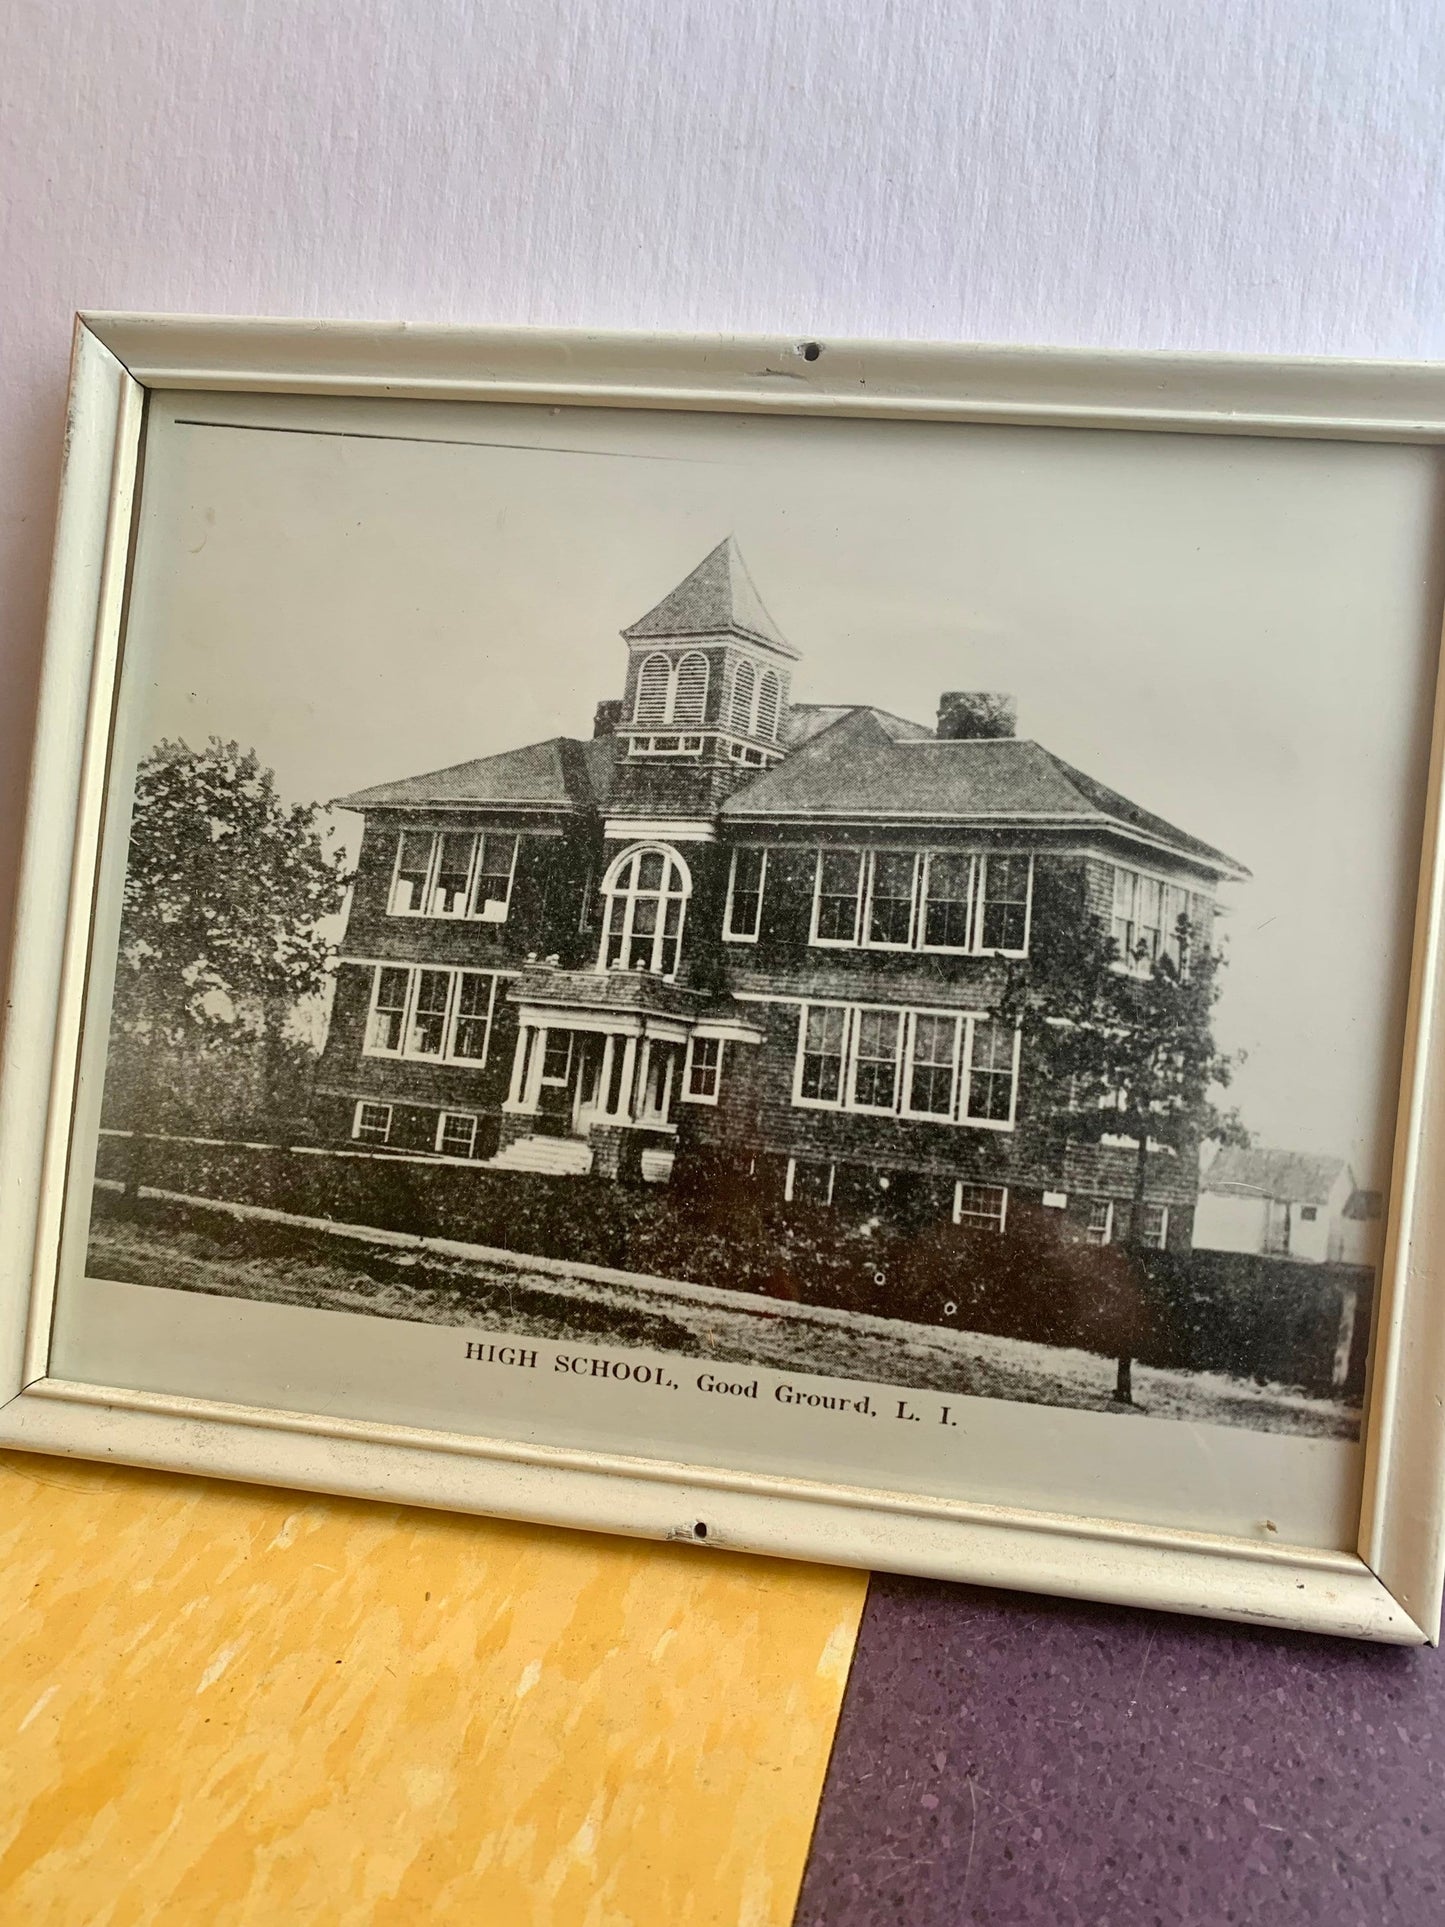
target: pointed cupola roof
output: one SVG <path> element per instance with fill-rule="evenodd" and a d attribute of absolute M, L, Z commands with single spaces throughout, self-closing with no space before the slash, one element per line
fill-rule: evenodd
<path fill-rule="evenodd" d="M 798 659 L 800 652 L 782 637 L 757 592 L 733 538 L 729 535 L 653 608 L 621 634 L 629 642 L 684 640 L 731 635 L 760 645 L 790 659 Z"/>

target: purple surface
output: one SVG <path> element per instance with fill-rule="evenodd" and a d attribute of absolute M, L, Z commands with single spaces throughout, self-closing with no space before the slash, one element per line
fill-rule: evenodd
<path fill-rule="evenodd" d="M 1445 1668 L 1438 1655 L 879 1576 L 870 1591 L 794 1927 L 964 1926 L 1141 1927 L 1260 1922 L 1275 1927 L 1443 1927 L 1445 1916 Z"/>

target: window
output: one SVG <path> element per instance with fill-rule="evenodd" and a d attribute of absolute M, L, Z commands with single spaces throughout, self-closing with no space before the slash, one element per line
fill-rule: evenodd
<path fill-rule="evenodd" d="M 874 851 L 869 854 L 869 883 L 865 941 L 871 947 L 908 948 L 911 942 L 914 897 L 918 860 L 912 852 Z"/>
<path fill-rule="evenodd" d="M 967 950 L 970 946 L 975 860 L 972 856 L 953 853 L 933 853 L 927 859 L 925 884 L 922 947 L 926 949 Z"/>
<path fill-rule="evenodd" d="M 758 690 L 756 735 L 768 741 L 776 740 L 780 703 L 780 687 L 778 675 L 771 670 L 764 670 L 759 680 Z"/>
<path fill-rule="evenodd" d="M 1142 1242 L 1147 1248 L 1164 1249 L 1167 1244 L 1169 1213 L 1167 1205 L 1146 1203 L 1143 1210 Z"/>
<path fill-rule="evenodd" d="M 685 903 L 691 887 L 688 872 L 674 852 L 658 847 L 646 847 L 624 854 L 612 868 L 604 885 L 606 904 L 599 968 L 649 971 L 670 978 L 677 973 Z"/>
<path fill-rule="evenodd" d="M 1018 1033 L 993 1019 L 981 1018 L 973 1020 L 964 1113 L 970 1120 L 1004 1123 L 1011 1121 L 1015 1083 L 1015 1061 Z"/>
<path fill-rule="evenodd" d="M 830 1163 L 822 1163 L 790 1157 L 787 1163 L 784 1188 L 784 1201 L 829 1206 L 833 1201 L 835 1178 L 835 1166 Z"/>
<path fill-rule="evenodd" d="M 475 1115 L 443 1112 L 439 1118 L 436 1147 L 439 1153 L 470 1159 L 474 1155 L 478 1120 Z"/>
<path fill-rule="evenodd" d="M 802 1014 L 800 1063 L 797 1089 L 800 1099 L 812 1103 L 835 1105 L 840 1101 L 843 1087 L 843 1066 L 847 1008 L 838 1006 L 804 1006 Z"/>
<path fill-rule="evenodd" d="M 493 973 L 428 967 L 376 966 L 364 1053 L 482 1064 L 486 1061 L 497 979 Z"/>
<path fill-rule="evenodd" d="M 544 1085 L 565 1088 L 571 1070 L 573 1047 L 573 1034 L 570 1030 L 550 1030 L 546 1031 L 540 1082 Z"/>
<path fill-rule="evenodd" d="M 1169 956 L 1181 973 L 1187 970 L 1189 894 L 1184 888 L 1117 866 L 1113 874 L 1113 909 L 1111 929 L 1120 965 L 1132 974 L 1148 976 L 1161 956 Z"/>
<path fill-rule="evenodd" d="M 687 1101 L 717 1104 L 719 1091 L 723 1044 L 722 1039 L 693 1035 L 689 1046 L 683 1095 Z"/>
<path fill-rule="evenodd" d="M 753 666 L 744 659 L 737 663 L 734 671 L 731 708 L 731 727 L 735 733 L 745 735 L 752 734 L 752 720 L 756 689 L 756 676 Z"/>
<path fill-rule="evenodd" d="M 683 657 L 677 668 L 671 715 L 666 719 L 679 726 L 700 724 L 704 721 L 709 678 L 709 666 L 706 657 L 695 651 Z"/>
<path fill-rule="evenodd" d="M 953 1223 L 1003 1233 L 1006 1225 L 1008 1191 L 1004 1186 L 970 1184 L 960 1181 L 954 1186 Z"/>
<path fill-rule="evenodd" d="M 1312 1223 L 1316 1221 L 1318 1216 L 1317 1207 L 1311 1205 L 1300 1207 L 1300 1221 Z"/>
<path fill-rule="evenodd" d="M 1105 1246 L 1112 1242 L 1114 1206 L 1112 1200 L 1094 1200 L 1091 1205 L 1089 1218 L 1085 1230 L 1086 1241 L 1092 1245 Z"/>
<path fill-rule="evenodd" d="M 1033 863 L 1029 854 L 978 855 L 960 852 L 922 852 L 876 849 L 864 852 L 824 849 L 818 853 L 812 943 L 882 948 L 932 950 L 979 954 L 1028 954 Z"/>
<path fill-rule="evenodd" d="M 919 1014 L 914 1019 L 906 1110 L 914 1115 L 947 1119 L 952 1117 L 957 1080 L 960 1019 L 954 1016 Z"/>
<path fill-rule="evenodd" d="M 851 945 L 857 942 L 863 865 L 861 852 L 844 850 L 823 850 L 819 852 L 815 891 L 813 942 L 821 944 L 829 943 Z"/>
<path fill-rule="evenodd" d="M 980 951 L 1010 954 L 1025 954 L 1027 946 L 1032 859 L 1023 855 L 990 855 L 981 860 L 982 873 L 980 923 L 977 947 Z"/>
<path fill-rule="evenodd" d="M 793 1100 L 800 1105 L 875 1112 L 997 1129 L 1013 1128 L 1018 1072 L 1019 1033 L 984 1015 L 850 1005 L 815 1004 L 802 1006 Z"/>
<path fill-rule="evenodd" d="M 899 1069 L 903 1021 L 901 1012 L 872 1009 L 860 1009 L 856 1012 L 851 1097 L 852 1108 L 893 1113 L 898 1107 Z"/>
<path fill-rule="evenodd" d="M 759 934 L 761 910 L 767 863 L 767 850 L 760 848 L 739 848 L 733 853 L 723 937 L 735 941 L 756 941 Z"/>
<path fill-rule="evenodd" d="M 519 841 L 514 833 L 405 830 L 400 835 L 389 906 L 391 914 L 448 917 L 468 916 L 498 923 L 506 918 Z"/>
<path fill-rule="evenodd" d="M 515 834 L 488 833 L 481 839 L 471 900 L 471 915 L 487 921 L 500 921 L 506 918 L 519 840 Z"/>
<path fill-rule="evenodd" d="M 356 1105 L 351 1134 L 354 1140 L 382 1143 L 389 1142 L 393 1108 L 389 1105 L 362 1101 Z"/>
<path fill-rule="evenodd" d="M 368 1027 L 366 1049 L 375 1053 L 398 1053 L 401 1049 L 411 974 L 406 968 L 379 967 L 376 974 L 371 1015 Z"/>
<path fill-rule="evenodd" d="M 645 660 L 639 673 L 633 718 L 640 723 L 661 724 L 668 720 L 668 710 L 671 687 L 671 666 L 666 655 L 655 654 Z"/>

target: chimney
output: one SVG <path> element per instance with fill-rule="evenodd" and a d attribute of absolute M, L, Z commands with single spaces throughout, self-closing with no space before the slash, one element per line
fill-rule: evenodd
<path fill-rule="evenodd" d="M 622 714 L 623 704 L 620 699 L 609 699 L 598 703 L 595 711 L 593 735 L 594 739 L 614 736 Z"/>
<path fill-rule="evenodd" d="M 1012 694 L 974 691 L 948 691 L 941 694 L 937 715 L 936 735 L 938 739 L 952 741 L 1009 738 L 1015 734 L 1017 703 Z"/>

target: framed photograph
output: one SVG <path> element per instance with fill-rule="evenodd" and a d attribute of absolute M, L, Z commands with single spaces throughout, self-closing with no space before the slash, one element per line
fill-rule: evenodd
<path fill-rule="evenodd" d="M 0 1439 L 12 1446 L 1405 1642 L 1438 1637 L 1445 1462 L 1439 683 L 1445 580 L 1445 369 L 1427 367 L 754 339 L 688 339 L 87 315 L 79 320 L 0 1112 Z"/>

